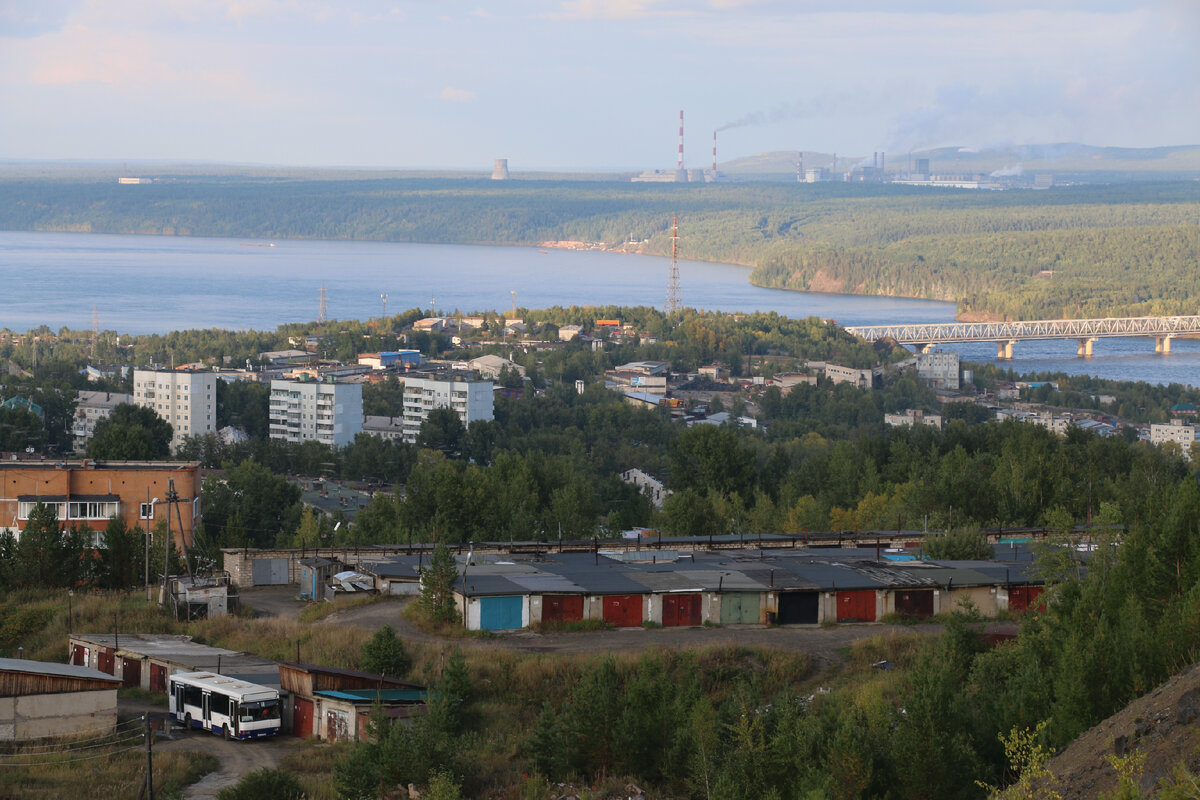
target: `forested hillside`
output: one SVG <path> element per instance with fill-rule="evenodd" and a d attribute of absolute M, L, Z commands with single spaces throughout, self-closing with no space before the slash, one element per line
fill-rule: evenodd
<path fill-rule="evenodd" d="M 133 187 L 105 181 L 0 181 L 0 229 L 275 238 L 357 239 L 414 242 L 535 244 L 546 240 L 579 240 L 661 254 L 668 251 L 670 218 L 679 216 L 683 256 L 755 266 L 751 281 L 773 287 L 956 300 L 962 312 L 1023 319 L 1197 312 L 1200 290 L 1190 278 L 1200 260 L 1200 183 L 1188 182 L 1066 187 L 1045 191 L 980 192 L 880 185 L 828 184 L 631 184 L 573 181 L 491 181 L 459 179 L 299 180 L 189 176 Z"/>

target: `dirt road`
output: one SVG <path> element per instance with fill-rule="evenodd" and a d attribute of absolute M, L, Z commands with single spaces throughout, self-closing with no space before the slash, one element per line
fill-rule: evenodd
<path fill-rule="evenodd" d="M 290 736 L 280 736 L 267 739 L 244 741 L 228 741 L 219 736 L 202 732 L 198 730 L 186 731 L 170 724 L 167 714 L 160 705 L 120 698 L 118 702 L 119 714 L 123 717 L 150 712 L 153 727 L 158 731 L 154 743 L 154 752 L 183 752 L 206 753 L 216 757 L 220 767 L 196 783 L 184 788 L 181 796 L 186 800 L 214 800 L 221 789 L 235 784 L 247 773 L 263 768 L 276 766 L 284 757 L 302 744 L 301 740 Z"/>
<path fill-rule="evenodd" d="M 877 636 L 900 635 L 937 635 L 943 626 L 929 624 L 912 626 L 872 624 L 826 626 L 769 626 L 758 625 L 647 629 L 635 628 L 590 632 L 541 634 L 528 631 L 501 633 L 486 637 L 455 639 L 454 643 L 465 648 L 500 648 L 518 652 L 553 654 L 589 654 L 658 648 L 683 649 L 725 644 L 755 647 L 774 647 L 807 653 L 813 660 L 815 670 L 819 673 L 840 661 L 846 648 L 858 641 Z M 355 627 L 371 633 L 386 624 L 391 625 L 403 640 L 445 644 L 448 640 L 418 631 L 401 614 L 409 598 L 397 598 L 336 612 L 314 624 Z M 295 619 L 305 604 L 295 599 L 295 587 L 267 587 L 243 591 L 243 603 L 252 607 L 261 615 Z"/>

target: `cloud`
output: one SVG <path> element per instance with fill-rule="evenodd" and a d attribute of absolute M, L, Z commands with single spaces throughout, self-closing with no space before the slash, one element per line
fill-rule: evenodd
<path fill-rule="evenodd" d="M 705 11 L 696 9 L 695 4 L 677 1 L 667 2 L 660 0 L 568 0 L 560 5 L 560 10 L 546 15 L 549 19 L 564 20 L 625 20 L 672 17 L 689 17 L 705 15 Z"/>
<path fill-rule="evenodd" d="M 441 99 L 453 102 L 469 102 L 476 99 L 476 95 L 473 91 L 446 86 L 440 93 Z"/>

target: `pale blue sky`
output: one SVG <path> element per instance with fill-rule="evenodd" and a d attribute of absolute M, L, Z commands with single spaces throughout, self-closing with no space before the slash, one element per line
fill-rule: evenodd
<path fill-rule="evenodd" d="M 678 110 L 686 110 L 686 165 L 710 165 L 713 130 L 720 128 L 720 160 L 774 150 L 807 149 L 851 155 L 949 145 L 970 146 L 1076 141 L 1099 145 L 1144 146 L 1200 143 L 1200 0 L 843 0 L 472 0 L 0 0 L 0 159 L 165 159 L 301 165 L 489 169 L 493 158 L 508 157 L 512 170 L 584 168 L 643 169 L 675 166 Z"/>

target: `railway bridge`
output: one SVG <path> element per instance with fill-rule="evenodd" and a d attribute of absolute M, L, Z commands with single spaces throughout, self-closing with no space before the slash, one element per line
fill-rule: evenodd
<path fill-rule="evenodd" d="M 997 359 L 1012 359 L 1014 344 L 1024 340 L 1076 339 L 1078 343 L 1077 355 L 1090 358 L 1095 340 L 1103 338 L 1143 336 L 1155 339 L 1155 353 L 1169 354 L 1171 339 L 1178 336 L 1200 335 L 1200 316 L 1170 316 L 1166 317 L 1146 317 L 1026 321 L 859 326 L 847 327 L 848 332 L 872 341 L 890 338 L 901 344 L 914 346 L 926 352 L 936 344 L 991 341 L 997 343 Z"/>

